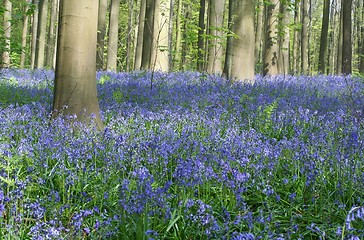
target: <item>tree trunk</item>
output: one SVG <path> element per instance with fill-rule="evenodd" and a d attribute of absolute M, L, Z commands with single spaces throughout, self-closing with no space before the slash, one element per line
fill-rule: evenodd
<path fill-rule="evenodd" d="M 342 56 L 342 72 L 344 75 L 348 75 L 352 73 L 352 16 L 351 12 L 352 8 L 352 0 L 346 0 L 342 2 L 343 14 L 343 35 Z"/>
<path fill-rule="evenodd" d="M 22 44 L 21 42 L 22 49 L 20 61 L 20 69 L 26 68 L 25 67 L 26 55 L 26 51 L 25 51 L 27 43 L 28 31 L 29 20 L 29 16 L 30 15 L 26 14 L 23 16 L 23 20 L 22 37 Z M 26 13 L 28 11 L 29 7 L 30 6 L 26 5 L 25 10 L 24 12 Z"/>
<path fill-rule="evenodd" d="M 232 32 L 237 36 L 230 39 L 230 45 L 228 64 L 231 66 L 227 66 L 228 74 L 226 74 L 227 78 L 236 81 L 240 81 L 249 83 L 254 84 L 255 66 L 255 31 L 254 27 L 255 13 L 255 1 L 251 0 L 234 0 L 229 7 L 231 11 L 229 18 L 233 20 L 231 27 Z"/>
<path fill-rule="evenodd" d="M 142 57 L 143 47 L 143 36 L 145 20 L 146 12 L 146 1 L 148 0 L 141 0 L 140 7 L 139 15 L 138 30 L 136 46 L 135 58 L 134 65 L 134 70 L 139 70 L 141 66 Z"/>
<path fill-rule="evenodd" d="M 165 0 L 161 1 L 159 0 L 155 0 L 154 21 L 154 32 L 153 36 L 154 44 L 153 42 L 152 61 L 152 69 L 153 71 L 157 70 L 167 72 L 169 71 L 168 43 L 169 35 L 168 37 L 169 19 L 169 12 L 170 0 Z"/>
<path fill-rule="evenodd" d="M 182 44 L 181 29 L 181 23 L 182 5 L 182 1 L 184 0 L 178 0 L 178 4 L 176 18 L 176 36 L 175 55 L 175 61 L 178 66 L 177 70 L 179 70 L 182 68 L 181 65 L 182 61 L 181 56 L 181 48 Z"/>
<path fill-rule="evenodd" d="M 54 63 L 53 58 L 54 60 L 54 55 L 56 28 L 57 13 L 59 12 L 57 11 L 58 5 L 58 0 L 52 0 L 51 3 L 51 9 L 50 22 L 48 30 L 48 36 L 46 49 L 46 66 L 50 68 L 54 68 Z"/>
<path fill-rule="evenodd" d="M 300 72 L 300 50 L 299 52 L 300 46 L 300 39 L 299 34 L 300 28 L 297 27 L 300 21 L 299 17 L 300 15 L 299 0 L 295 0 L 294 7 L 294 21 L 295 27 L 294 27 L 293 46 L 293 67 L 292 65 L 293 73 L 295 74 L 299 74 Z"/>
<path fill-rule="evenodd" d="M 35 9 L 32 20 L 32 33 L 31 50 L 31 69 L 35 69 L 35 61 L 36 51 L 37 39 L 38 19 L 39 13 L 38 9 Z M 33 0 L 31 4 L 38 5 L 38 0 Z"/>
<path fill-rule="evenodd" d="M 278 32 L 279 10 L 279 0 L 270 0 L 265 6 L 265 21 L 264 26 L 265 24 L 265 40 L 263 68 L 263 76 L 269 75 L 271 76 L 280 74 L 279 67 L 279 46 L 278 42 L 279 36 Z"/>
<path fill-rule="evenodd" d="M 129 72 L 132 64 L 132 42 L 133 26 L 133 22 L 134 4 L 134 0 L 130 0 L 128 1 L 129 9 L 128 25 L 127 34 L 126 55 L 126 71 Z"/>
<path fill-rule="evenodd" d="M 324 0 L 323 15 L 322 25 L 321 32 L 320 44 L 319 57 L 319 62 L 318 69 L 319 73 L 325 73 L 326 71 L 326 60 L 327 46 L 328 28 L 329 26 L 330 0 Z"/>
<path fill-rule="evenodd" d="M 199 22 L 198 24 L 199 28 L 198 33 L 198 50 L 197 69 L 199 71 L 204 71 L 204 50 L 205 52 L 204 45 L 204 36 L 203 36 L 205 32 L 205 8 L 206 10 L 205 2 L 206 4 L 205 0 L 200 0 L 199 18 Z"/>
<path fill-rule="evenodd" d="M 233 40 L 233 35 L 232 37 L 233 31 L 232 33 L 233 27 L 233 8 L 234 6 L 233 1 L 235 0 L 229 0 L 228 5 L 228 25 L 229 33 L 227 37 L 227 41 L 224 66 L 223 72 L 223 76 L 228 79 L 230 79 L 232 74 L 232 64 L 233 46 L 232 48 Z"/>
<path fill-rule="evenodd" d="M 302 12 L 302 16 L 301 21 L 302 21 L 301 40 L 301 70 L 302 74 L 307 75 L 309 74 L 309 57 L 308 52 L 309 46 L 308 42 L 309 36 L 309 4 L 308 0 L 302 0 L 301 3 Z"/>
<path fill-rule="evenodd" d="M 256 20 L 256 33 L 255 40 L 256 38 L 255 45 L 255 58 L 257 63 L 261 65 L 262 59 L 261 55 L 262 51 L 262 45 L 263 47 L 262 40 L 263 24 L 264 6 L 264 2 L 260 0 L 261 1 L 257 1 L 258 6 L 258 10 Z"/>
<path fill-rule="evenodd" d="M 360 32 L 361 38 L 360 50 L 359 59 L 359 72 L 364 75 L 364 26 L 361 26 Z M 362 24 L 364 24 L 364 1 L 362 1 L 362 5 L 363 4 L 361 9 L 362 11 L 362 16 L 361 21 L 362 19 Z"/>
<path fill-rule="evenodd" d="M 279 33 L 279 60 L 278 58 L 279 63 L 278 66 L 279 74 L 283 74 L 285 75 L 289 74 L 290 66 L 290 31 L 289 26 L 291 22 L 291 13 L 287 4 L 282 2 L 280 4 L 280 14 L 282 17 L 281 23 L 282 32 Z"/>
<path fill-rule="evenodd" d="M 3 14 L 4 14 L 3 27 L 4 28 L 5 44 L 4 50 L 2 54 L 1 65 L 2 68 L 9 68 L 11 63 L 10 51 L 11 51 L 10 45 L 11 33 L 12 6 L 12 2 L 9 0 L 4 0 L 4 8 L 5 10 Z"/>
<path fill-rule="evenodd" d="M 168 33 L 168 59 L 169 71 L 173 71 L 173 42 L 174 18 L 174 8 L 175 0 L 170 0 L 169 13 Z"/>
<path fill-rule="evenodd" d="M 145 22 L 144 26 L 143 37 L 143 47 L 142 51 L 141 68 L 145 70 L 147 70 L 151 69 L 151 60 L 153 48 L 154 21 L 155 5 L 155 0 L 146 0 Z"/>
<path fill-rule="evenodd" d="M 108 4 L 108 0 L 100 0 L 99 3 L 98 22 L 97 43 L 97 55 L 96 66 L 97 70 L 103 70 L 104 68 L 104 50 L 105 44 L 106 24 L 106 17 Z"/>
<path fill-rule="evenodd" d="M 35 59 L 35 68 L 40 69 L 44 68 L 45 60 L 45 52 L 46 32 L 47 25 L 48 7 L 48 0 L 39 0 L 38 9 L 39 10 L 38 21 L 37 33 Z"/>
<path fill-rule="evenodd" d="M 221 74 L 223 69 L 222 61 L 223 53 L 223 34 L 222 30 L 223 26 L 223 21 L 225 5 L 225 1 L 223 0 L 218 1 L 210 0 L 209 5 L 209 36 L 210 37 L 209 48 L 207 72 L 211 74 Z"/>
<path fill-rule="evenodd" d="M 53 106 L 53 116 L 57 116 L 60 114 L 67 116 L 77 116 L 77 120 L 86 123 L 90 122 L 89 116 L 95 116 L 94 121 L 100 130 L 103 125 L 100 116 L 100 111 L 97 97 L 96 82 L 96 54 L 97 32 L 98 0 L 60 0 L 60 10 L 57 50 L 57 57 L 55 75 L 55 82 Z"/>
<path fill-rule="evenodd" d="M 119 20 L 119 16 L 120 0 L 111 0 L 110 10 L 109 21 L 108 43 L 107 60 L 107 70 L 115 71 L 117 70 L 118 40 Z"/>
<path fill-rule="evenodd" d="M 341 4 L 339 20 L 339 30 L 338 41 L 337 54 L 336 71 L 335 71 L 337 75 L 340 75 L 342 73 L 343 51 L 343 9 L 342 4 Z M 345 0 L 341 0 L 343 1 Z"/>

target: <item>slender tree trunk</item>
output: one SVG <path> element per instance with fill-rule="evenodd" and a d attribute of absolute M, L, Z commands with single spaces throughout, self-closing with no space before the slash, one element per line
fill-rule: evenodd
<path fill-rule="evenodd" d="M 233 9 L 234 5 L 233 1 L 235 0 L 229 0 L 228 5 L 228 25 L 229 33 L 227 37 L 227 41 L 225 59 L 223 72 L 223 76 L 228 79 L 230 79 L 232 75 L 232 63 L 233 47 L 232 48 L 233 41 L 233 37 L 230 35 L 233 34 Z"/>
<path fill-rule="evenodd" d="M 236 34 L 236 37 L 232 38 L 230 44 L 231 44 L 231 48 L 229 52 L 230 56 L 230 60 L 228 68 L 231 72 L 227 77 L 232 80 L 245 82 L 253 84 L 254 83 L 255 67 L 255 31 L 254 27 L 255 13 L 255 1 L 251 0 L 236 0 L 232 1 L 232 5 L 230 5 L 229 9 L 232 10 L 230 17 L 232 17 L 233 22 L 231 26 L 231 29 L 234 34 Z"/>
<path fill-rule="evenodd" d="M 138 30 L 137 39 L 135 56 L 134 67 L 135 70 L 139 70 L 141 66 L 142 59 L 143 45 L 143 38 L 145 20 L 146 12 L 146 1 L 148 0 L 141 0 L 140 7 L 139 15 Z"/>
<path fill-rule="evenodd" d="M 205 52 L 204 43 L 204 36 L 203 36 L 205 32 L 205 11 L 206 7 L 205 2 L 207 0 L 200 0 L 199 19 L 199 24 L 198 22 L 199 27 L 198 34 L 198 52 L 197 67 L 198 71 L 204 71 L 204 50 Z"/>
<path fill-rule="evenodd" d="M 303 0 L 301 1 L 302 13 L 302 17 L 301 22 L 302 20 L 301 40 L 301 70 L 304 75 L 308 75 L 309 73 L 309 43 L 308 45 L 309 39 L 309 1 L 307 0 Z"/>
<path fill-rule="evenodd" d="M 169 13 L 168 33 L 168 59 L 169 71 L 173 71 L 173 32 L 174 26 L 173 28 L 174 22 L 174 8 L 175 0 L 170 0 Z"/>
<path fill-rule="evenodd" d="M 161 0 L 156 0 L 155 4 L 154 17 L 154 22 L 153 47 L 152 58 L 153 70 L 158 70 L 166 72 L 170 71 L 169 70 L 169 60 L 168 43 L 169 35 L 168 37 L 169 19 L 169 12 L 170 0 L 166 0 L 160 1 Z"/>
<path fill-rule="evenodd" d="M 295 24 L 293 40 L 293 67 L 292 67 L 294 74 L 299 74 L 300 72 L 300 53 L 299 48 L 300 50 L 300 44 L 299 29 L 297 26 L 300 22 L 299 16 L 300 16 L 299 0 L 295 0 L 294 7 L 294 24 Z"/>
<path fill-rule="evenodd" d="M 209 25 L 209 35 L 211 39 L 209 43 L 209 52 L 208 59 L 207 72 L 211 74 L 221 74 L 223 69 L 222 61 L 223 53 L 223 43 L 222 39 L 223 35 L 222 29 L 224 20 L 223 22 L 225 4 L 224 0 L 217 1 L 213 0 L 210 0 L 209 5 L 209 14 L 210 18 Z"/>
<path fill-rule="evenodd" d="M 130 0 L 128 1 L 129 9 L 128 28 L 127 33 L 127 38 L 126 57 L 126 71 L 129 72 L 132 64 L 132 42 L 133 26 L 133 22 L 134 4 L 134 0 Z"/>
<path fill-rule="evenodd" d="M 343 14 L 343 37 L 342 58 L 342 73 L 346 75 L 348 75 L 352 73 L 352 13 L 352 0 L 346 0 L 342 2 Z"/>
<path fill-rule="evenodd" d="M 48 0 L 39 0 L 38 9 L 39 10 L 38 21 L 37 35 L 36 44 L 35 67 L 35 68 L 39 69 L 44 68 L 45 60 L 45 52 L 46 34 L 47 26 L 48 6 Z"/>
<path fill-rule="evenodd" d="M 31 50 L 31 69 L 35 69 L 35 58 L 36 54 L 37 36 L 39 10 L 37 9 L 34 10 L 32 21 L 32 33 Z M 38 0 L 33 0 L 32 4 L 33 3 L 36 6 L 38 6 Z"/>
<path fill-rule="evenodd" d="M 28 31 L 29 19 L 29 15 L 27 14 L 26 13 L 23 17 L 23 21 L 22 36 L 22 45 L 21 43 L 22 49 L 20 61 L 20 67 L 21 69 L 25 68 L 26 55 L 26 51 L 25 51 L 27 43 Z M 26 5 L 25 10 L 25 12 L 27 12 L 30 6 Z"/>
<path fill-rule="evenodd" d="M 97 44 L 97 55 L 96 66 L 97 70 L 101 70 L 104 69 L 104 50 L 105 44 L 106 24 L 106 19 L 108 3 L 108 0 L 100 0 L 99 2 L 98 23 Z"/>
<path fill-rule="evenodd" d="M 338 41 L 337 54 L 336 71 L 335 71 L 337 75 L 340 75 L 342 73 L 343 51 L 343 8 L 341 3 L 340 17 L 338 18 L 340 19 L 339 24 L 339 30 Z M 343 1 L 345 0 L 341 0 Z"/>
<path fill-rule="evenodd" d="M 120 0 L 111 0 L 110 10 L 109 23 L 108 43 L 107 60 L 107 70 L 116 71 L 117 69 L 117 62 L 118 48 L 119 20 L 119 16 Z"/>
<path fill-rule="evenodd" d="M 263 76 L 270 75 L 276 75 L 280 74 L 279 63 L 279 46 L 278 42 L 279 36 L 278 32 L 279 10 L 279 0 L 270 0 L 268 4 L 265 5 L 265 36 L 264 60 Z"/>
<path fill-rule="evenodd" d="M 184 0 L 178 0 L 178 4 L 176 18 L 176 35 L 175 54 L 175 61 L 178 66 L 177 70 L 180 70 L 182 61 L 181 56 L 182 37 L 181 36 L 182 31 L 181 30 L 181 23 L 182 5 L 182 1 Z"/>
<path fill-rule="evenodd" d="M 146 0 L 145 24 L 144 26 L 143 37 L 143 45 L 142 54 L 141 67 L 142 69 L 147 70 L 151 69 L 151 60 L 153 48 L 154 28 L 154 22 L 155 4 L 155 0 Z"/>
<path fill-rule="evenodd" d="M 264 2 L 260 0 L 261 1 L 256 1 L 258 5 L 258 10 L 256 19 L 256 33 L 255 40 L 256 38 L 255 49 L 255 56 L 257 63 L 261 64 L 260 63 L 262 62 L 261 52 L 262 54 L 262 45 L 263 47 L 262 40 L 263 25 L 264 7 Z"/>
<path fill-rule="evenodd" d="M 286 75 L 289 73 L 290 59 L 290 33 L 289 26 L 291 22 L 291 13 L 287 4 L 282 2 L 280 4 L 280 14 L 282 17 L 281 23 L 282 32 L 279 33 L 279 65 L 278 63 L 279 74 L 283 74 Z"/>
<path fill-rule="evenodd" d="M 58 8 L 58 0 L 51 0 L 51 7 L 50 22 L 48 30 L 48 34 L 46 50 L 46 66 L 50 68 L 54 68 L 53 64 L 55 43 L 56 28 L 56 24 Z"/>
<path fill-rule="evenodd" d="M 4 8 L 5 8 L 3 24 L 5 40 L 5 46 L 4 50 L 2 54 L 1 65 L 2 68 L 9 68 L 11 63 L 10 51 L 11 51 L 10 45 L 11 33 L 11 22 L 12 16 L 11 18 L 12 10 L 12 2 L 9 0 L 4 0 Z"/>
<path fill-rule="evenodd" d="M 330 0 L 324 0 L 323 15 L 322 25 L 321 32 L 320 44 L 319 59 L 319 65 L 318 69 L 319 73 L 325 73 L 326 71 L 326 58 L 327 48 L 328 28 L 329 26 Z"/>
<path fill-rule="evenodd" d="M 97 97 L 96 82 L 96 55 L 97 33 L 98 0 L 60 0 L 60 11 L 57 54 L 53 108 L 53 115 L 56 116 L 60 114 L 67 116 L 77 116 L 77 120 L 87 123 L 91 122 L 90 121 L 89 115 L 94 115 L 96 125 L 101 129 L 103 125 L 100 116 L 100 111 Z"/>
<path fill-rule="evenodd" d="M 361 38 L 360 50 L 359 59 L 359 72 L 362 74 L 364 74 L 364 26 L 361 26 L 360 32 Z M 362 1 L 362 6 L 361 11 L 362 9 L 362 24 L 364 24 L 364 1 Z"/>

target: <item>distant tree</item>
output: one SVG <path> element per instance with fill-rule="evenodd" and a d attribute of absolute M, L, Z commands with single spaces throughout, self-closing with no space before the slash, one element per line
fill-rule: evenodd
<path fill-rule="evenodd" d="M 90 121 L 89 115 L 95 115 L 95 121 L 100 130 L 103 126 L 100 116 L 100 111 L 97 97 L 96 82 L 96 50 L 97 36 L 98 0 L 60 0 L 60 10 L 57 50 L 53 107 L 54 117 L 60 114 L 76 116 L 79 121 L 87 123 Z"/>
<path fill-rule="evenodd" d="M 108 43 L 107 60 L 107 69 L 110 70 L 116 71 L 117 69 L 118 42 L 119 36 L 118 37 L 119 31 L 119 15 L 120 1 L 122 0 L 111 0 L 110 10 L 109 21 Z"/>
<path fill-rule="evenodd" d="M 22 49 L 20 62 L 20 66 L 19 66 L 21 69 L 25 67 L 26 55 L 25 48 L 26 50 L 28 34 L 29 16 L 28 12 L 29 8 L 29 4 L 26 4 L 24 10 L 25 13 L 23 17 L 23 23 L 22 34 L 22 38 L 21 49 Z"/>
<path fill-rule="evenodd" d="M 309 74 L 309 0 L 302 0 L 301 3 L 301 20 L 302 24 L 301 35 L 301 70 L 302 74 L 307 75 Z"/>
<path fill-rule="evenodd" d="M 145 70 L 151 69 L 151 61 L 153 48 L 154 28 L 155 5 L 155 0 L 146 0 L 146 4 L 145 19 L 144 23 L 143 40 L 142 58 L 141 61 L 141 68 Z"/>
<path fill-rule="evenodd" d="M 198 52 L 197 67 L 198 71 L 204 71 L 204 58 L 205 46 L 204 42 L 205 26 L 205 14 L 206 4 L 206 0 L 200 0 L 199 14 L 198 31 Z"/>
<path fill-rule="evenodd" d="M 51 0 L 51 11 L 49 23 L 48 27 L 47 38 L 46 53 L 46 57 L 45 62 L 47 67 L 54 69 L 54 65 L 55 61 L 54 62 L 55 49 L 56 29 L 56 24 L 58 12 L 58 4 L 59 0 Z"/>
<path fill-rule="evenodd" d="M 344 0 L 346 1 L 342 1 L 342 14 L 343 14 L 342 18 L 343 30 L 342 51 L 342 73 L 346 75 L 351 74 L 352 72 L 352 0 Z"/>
<path fill-rule="evenodd" d="M 31 46 L 31 61 L 30 65 L 31 69 L 34 69 L 36 65 L 35 60 L 36 62 L 36 51 L 37 41 L 38 17 L 39 13 L 38 8 L 36 8 L 33 14 L 32 19 L 32 27 Z M 38 0 L 32 0 L 32 4 L 35 6 L 39 5 L 38 4 Z"/>
<path fill-rule="evenodd" d="M 97 61 L 96 59 L 97 66 L 96 68 L 101 71 L 104 67 L 104 50 L 105 44 L 106 24 L 106 18 L 107 12 L 108 0 L 100 0 L 99 3 L 98 22 L 97 42 Z"/>
<path fill-rule="evenodd" d="M 4 6 L 3 25 L 5 40 L 5 46 L 2 53 L 1 64 L 1 68 L 6 68 L 10 67 L 11 61 L 10 54 L 11 48 L 10 50 L 11 36 L 11 24 L 12 16 L 11 18 L 12 12 L 12 2 L 9 0 L 4 0 Z"/>
<path fill-rule="evenodd" d="M 38 5 L 38 9 L 39 13 L 38 18 L 38 22 L 36 42 L 35 61 L 35 68 L 39 69 L 44 68 L 45 61 L 46 31 L 47 22 L 48 16 L 48 0 L 39 0 Z"/>
<path fill-rule="evenodd" d="M 321 31 L 320 46 L 318 71 L 321 73 L 325 73 L 326 71 L 326 55 L 327 51 L 328 31 L 329 26 L 330 6 L 330 0 L 324 0 L 323 7 L 323 15 Z"/>
<path fill-rule="evenodd" d="M 143 45 L 143 37 L 145 20 L 146 2 L 148 0 L 141 0 L 140 5 L 139 15 L 138 20 L 138 31 L 136 41 L 135 53 L 134 70 L 139 70 L 141 66 L 142 57 Z"/>

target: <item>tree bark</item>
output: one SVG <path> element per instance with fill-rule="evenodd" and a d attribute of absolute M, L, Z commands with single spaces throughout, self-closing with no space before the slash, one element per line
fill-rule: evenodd
<path fill-rule="evenodd" d="M 278 41 L 279 37 L 278 33 L 279 11 L 279 0 L 270 0 L 265 6 L 265 21 L 264 25 L 265 33 L 264 57 L 263 66 L 263 76 L 267 75 L 271 76 L 280 74 L 279 67 L 279 46 Z"/>
<path fill-rule="evenodd" d="M 320 44 L 319 57 L 319 62 L 318 69 L 319 73 L 325 73 L 326 71 L 326 58 L 327 48 L 328 28 L 329 26 L 330 0 L 324 0 L 323 12 L 323 16 L 321 32 Z"/>
<path fill-rule="evenodd" d="M 154 22 L 155 4 L 155 0 L 146 0 L 146 4 L 145 21 L 143 35 L 143 47 L 142 54 L 141 67 L 142 69 L 147 70 L 151 69 L 151 60 L 153 48 L 154 28 Z"/>
<path fill-rule="evenodd" d="M 231 11 L 230 20 L 232 20 L 231 31 L 237 36 L 233 38 L 230 38 L 230 49 L 228 53 L 227 65 L 225 65 L 227 72 L 224 72 L 227 78 L 236 81 L 246 82 L 247 83 L 254 84 L 255 66 L 255 31 L 254 27 L 255 13 L 255 1 L 251 0 L 235 0 L 230 2 L 229 10 Z"/>
<path fill-rule="evenodd" d="M 359 71 L 363 76 L 364 74 L 364 26 L 361 26 L 360 32 L 361 38 L 360 50 L 359 57 Z M 364 24 L 364 1 L 362 1 L 362 9 L 361 7 L 362 12 L 361 21 L 362 19 L 362 24 Z"/>
<path fill-rule="evenodd" d="M 37 33 L 35 59 L 35 68 L 40 69 L 44 68 L 45 60 L 45 49 L 46 37 L 46 33 L 48 10 L 48 0 L 39 0 L 38 7 L 39 14 L 38 17 L 38 22 Z"/>
<path fill-rule="evenodd" d="M 142 56 L 143 48 L 143 37 L 145 21 L 146 11 L 146 1 L 148 0 L 141 0 L 140 7 L 139 15 L 138 30 L 136 46 L 135 58 L 134 65 L 134 70 L 139 70 L 141 67 Z"/>
<path fill-rule="evenodd" d="M 105 44 L 106 24 L 106 19 L 108 3 L 108 0 L 100 0 L 99 3 L 98 22 L 97 43 L 97 53 L 96 66 L 97 70 L 103 70 L 104 68 L 104 50 Z"/>
<path fill-rule="evenodd" d="M 205 25 L 205 14 L 206 4 L 205 0 L 200 0 L 199 19 L 198 27 L 199 25 L 198 34 L 198 52 L 197 67 L 198 71 L 204 71 L 204 54 L 205 50 L 204 41 Z"/>
<path fill-rule="evenodd" d="M 309 46 L 308 42 L 309 36 L 309 4 L 308 0 L 302 0 L 301 3 L 302 12 L 302 16 L 301 21 L 302 21 L 301 40 L 301 70 L 302 74 L 307 75 L 309 74 L 309 50 L 308 52 Z"/>
<path fill-rule="evenodd" d="M 58 10 L 57 12 L 58 4 L 58 0 L 52 0 L 51 3 L 51 8 L 50 21 L 48 30 L 48 34 L 46 50 L 46 66 L 53 69 L 54 67 L 54 55 L 55 49 L 54 51 L 55 45 L 56 25 L 57 16 Z"/>
<path fill-rule="evenodd" d="M 29 15 L 27 14 L 26 13 L 23 17 L 23 21 L 22 36 L 22 45 L 21 43 L 22 49 L 20 61 L 20 69 L 26 68 L 25 67 L 26 55 L 26 51 L 25 51 L 27 43 L 28 31 L 29 19 Z M 24 12 L 27 13 L 27 12 L 29 8 L 28 4 L 27 4 Z"/>
<path fill-rule="evenodd" d="M 77 120 L 86 123 L 92 122 L 90 115 L 94 116 L 94 121 L 100 130 L 103 126 L 100 116 L 100 111 L 97 97 L 96 82 L 96 54 L 97 32 L 98 0 L 60 0 L 60 11 L 57 50 L 57 55 L 55 75 L 55 82 L 53 106 L 53 116 L 57 116 L 62 113 L 65 116 L 77 116 Z"/>
<path fill-rule="evenodd" d="M 182 61 L 181 56 L 182 37 L 181 30 L 181 23 L 182 5 L 182 1 L 184 0 L 178 0 L 178 4 L 176 18 L 176 35 L 175 54 L 175 61 L 178 67 L 177 66 L 177 70 L 179 70 L 183 67 L 181 65 Z"/>
<path fill-rule="evenodd" d="M 119 26 L 119 16 L 120 0 L 111 0 L 110 10 L 109 23 L 108 43 L 107 60 L 107 70 L 116 71 L 117 69 L 118 42 Z"/>
<path fill-rule="evenodd" d="M 352 9 L 352 0 L 346 0 L 342 2 L 343 14 L 343 35 L 342 56 L 342 72 L 344 75 L 348 75 L 352 73 L 352 17 L 351 11 Z"/>
<path fill-rule="evenodd" d="M 4 0 L 4 8 L 5 8 L 3 24 L 5 40 L 5 45 L 4 50 L 2 54 L 1 65 L 2 68 L 9 68 L 11 63 L 10 51 L 11 51 L 10 45 L 11 43 L 11 32 L 12 6 L 12 2 L 9 0 Z"/>
<path fill-rule="evenodd" d="M 223 69 L 222 61 L 223 55 L 223 42 L 222 40 L 223 34 L 222 30 L 223 26 L 223 21 L 225 5 L 225 1 L 223 0 L 218 1 L 210 0 L 209 5 L 209 36 L 211 40 L 209 42 L 209 50 L 208 59 L 207 72 L 211 74 L 221 74 Z"/>
<path fill-rule="evenodd" d="M 126 54 L 126 71 L 129 72 L 132 64 L 132 44 L 133 26 L 133 18 L 134 8 L 134 0 L 130 0 L 128 1 L 129 11 L 128 22 L 127 35 Z"/>
<path fill-rule="evenodd" d="M 279 34 L 279 65 L 278 63 L 279 74 L 283 74 L 285 75 L 289 74 L 290 68 L 290 31 L 289 26 L 291 22 L 291 13 L 287 4 L 288 3 L 280 2 L 280 14 L 282 17 L 282 19 L 280 23 L 281 25 L 281 31 Z"/>
<path fill-rule="evenodd" d="M 35 9 L 32 19 L 32 33 L 31 50 L 31 69 L 35 69 L 35 63 L 36 49 L 37 41 L 38 17 L 39 13 L 38 9 Z M 38 6 L 38 0 L 33 0 L 32 3 L 33 4 Z"/>
<path fill-rule="evenodd" d="M 299 17 L 300 15 L 299 0 L 295 0 L 294 5 L 294 21 L 295 27 L 294 27 L 293 46 L 293 58 L 292 69 L 294 74 L 299 74 L 300 72 L 300 53 L 299 48 L 300 50 L 300 39 L 299 34 L 300 28 L 297 27 L 300 21 Z"/>
<path fill-rule="evenodd" d="M 263 22 L 264 8 L 264 2 L 260 0 L 261 1 L 257 1 L 258 6 L 258 10 L 256 20 L 256 33 L 255 40 L 256 38 L 255 49 L 255 58 L 258 64 L 261 64 L 262 62 L 262 56 L 261 58 L 262 48 L 263 44 L 262 43 Z"/>
<path fill-rule="evenodd" d="M 342 3 L 340 9 L 339 24 L 339 30 L 338 41 L 337 54 L 336 69 L 335 73 L 338 75 L 342 74 L 342 70 L 343 54 L 343 10 Z"/>

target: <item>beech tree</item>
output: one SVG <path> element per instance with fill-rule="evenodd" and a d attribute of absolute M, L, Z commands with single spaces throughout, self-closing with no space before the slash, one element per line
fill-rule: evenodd
<path fill-rule="evenodd" d="M 100 116 L 100 111 L 97 97 L 96 82 L 96 54 L 97 32 L 98 4 L 98 0 L 60 0 L 60 9 L 57 54 L 55 76 L 55 81 L 53 107 L 54 117 L 60 114 L 76 116 L 78 121 L 90 123 L 90 115 L 94 115 L 96 124 L 101 129 L 103 125 Z"/>
<path fill-rule="evenodd" d="M 254 83 L 255 67 L 255 32 L 254 28 L 255 8 L 255 1 L 251 0 L 229 0 L 229 14 L 230 30 L 236 36 L 228 38 L 226 57 L 224 69 L 224 75 L 229 79 L 237 81 L 241 81 L 250 83 Z"/>
<path fill-rule="evenodd" d="M 351 15 L 352 17 L 351 11 L 352 13 L 352 0 L 344 0 L 346 1 L 342 1 L 342 19 L 343 29 L 342 50 L 342 73 L 346 75 L 351 74 L 352 72 L 352 20 Z"/>
<path fill-rule="evenodd" d="M 35 59 L 35 67 L 38 68 L 44 68 L 45 60 L 45 53 L 46 33 L 47 20 L 48 8 L 48 0 L 39 0 L 38 7 L 39 14 L 38 17 L 38 22 L 36 42 Z"/>
<path fill-rule="evenodd" d="M 101 71 L 104 67 L 104 50 L 105 44 L 106 24 L 106 20 L 107 10 L 108 0 L 100 0 L 99 3 L 98 22 L 97 42 L 97 58 L 96 63 L 97 61 L 97 69 Z"/>
<path fill-rule="evenodd" d="M 3 26 L 5 38 L 5 46 L 3 50 L 1 62 L 1 66 L 2 68 L 6 68 L 10 67 L 11 60 L 10 57 L 10 53 L 11 29 L 11 22 L 12 6 L 12 2 L 9 0 L 4 0 L 4 8 L 5 6 Z"/>
<path fill-rule="evenodd" d="M 119 29 L 119 14 L 120 0 L 111 0 L 110 10 L 109 23 L 108 43 L 107 60 L 107 69 L 110 70 L 116 71 L 117 69 L 118 41 L 119 35 L 118 37 Z"/>

